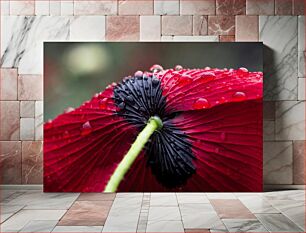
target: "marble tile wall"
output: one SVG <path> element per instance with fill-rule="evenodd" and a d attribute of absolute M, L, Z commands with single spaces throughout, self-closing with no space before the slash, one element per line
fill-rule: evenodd
<path fill-rule="evenodd" d="M 2 182 L 9 184 L 41 184 L 42 164 L 43 116 L 43 61 L 42 57 L 43 41 L 201 41 L 205 42 L 214 41 L 226 42 L 243 41 L 262 41 L 264 45 L 264 69 L 265 73 L 264 94 L 264 183 L 269 184 L 304 184 L 305 106 L 305 9 L 303 0 L 139 0 L 93 0 L 89 1 L 79 0 L 1 0 L 1 36 L 0 103 L 0 161 L 4 169 Z M 153 231 L 158 224 L 169 224 L 150 220 L 150 216 L 146 216 Z M 173 225 L 168 228 L 180 230 L 181 226 L 173 220 Z M 236 223 L 227 223 L 234 228 Z"/>

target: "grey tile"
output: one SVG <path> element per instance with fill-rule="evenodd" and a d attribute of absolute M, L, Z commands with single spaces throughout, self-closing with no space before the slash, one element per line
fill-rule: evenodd
<path fill-rule="evenodd" d="M 264 86 L 264 100 L 297 100 L 297 78 L 298 74 L 297 59 L 298 42 L 297 35 L 297 16 L 259 16 L 259 22 L 260 31 L 259 36 L 261 42 L 262 40 L 265 46 L 264 59 L 264 71 L 265 75 Z"/>
<path fill-rule="evenodd" d="M 298 16 L 298 77 L 305 78 L 305 16 Z"/>
<path fill-rule="evenodd" d="M 253 213 L 280 213 L 279 211 L 274 208 L 273 207 L 269 202 L 263 199 L 259 196 L 246 196 L 244 197 L 239 197 L 239 200 Z"/>
<path fill-rule="evenodd" d="M 180 232 L 184 232 L 184 230 L 183 225 L 181 221 L 166 221 L 161 220 L 157 221 L 149 221 L 147 225 L 146 232 Z"/>
<path fill-rule="evenodd" d="M 178 205 L 177 200 L 175 193 L 168 193 L 162 194 L 156 193 L 158 194 L 152 193 L 150 201 L 150 206 L 176 206 Z"/>
<path fill-rule="evenodd" d="M 51 232 L 54 228 L 58 222 L 59 221 L 53 220 L 54 221 L 40 220 L 35 220 L 28 222 L 28 224 L 23 227 L 20 232 Z"/>
<path fill-rule="evenodd" d="M 205 194 L 206 193 L 177 193 L 176 195 L 179 203 L 181 204 L 188 203 L 206 203 L 206 204 L 210 203 L 208 199 Z"/>
<path fill-rule="evenodd" d="M 206 195 L 208 198 L 209 199 L 236 199 L 235 195 L 232 193 L 206 193 Z"/>
<path fill-rule="evenodd" d="M 152 206 L 151 208 L 150 206 L 148 220 L 150 221 L 175 220 L 181 220 L 181 217 L 180 212 L 178 206 L 174 207 L 175 206 L 168 206 L 162 207 L 158 206 Z"/>
<path fill-rule="evenodd" d="M 1 218 L 1 223 L 3 222 L 12 216 L 19 211 L 25 206 L 23 205 L 11 205 L 3 204 L 0 206 L 1 212 L 0 216 Z"/>
<path fill-rule="evenodd" d="M 229 231 L 230 232 L 268 232 L 268 231 L 258 220 L 254 220 L 236 219 L 222 219 L 223 222 Z"/>
<path fill-rule="evenodd" d="M 300 228 L 290 220 L 288 218 L 281 214 L 256 214 L 256 216 L 260 222 L 264 225 L 265 228 L 272 232 L 302 232 L 304 231 Z"/>

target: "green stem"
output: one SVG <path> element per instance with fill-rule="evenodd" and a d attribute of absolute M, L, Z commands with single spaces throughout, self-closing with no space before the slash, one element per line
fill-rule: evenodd
<path fill-rule="evenodd" d="M 152 116 L 149 120 L 147 124 L 137 137 L 135 141 L 114 172 L 111 177 L 104 191 L 105 192 L 116 192 L 117 189 L 121 181 L 124 177 L 124 176 L 130 168 L 133 163 L 145 145 L 148 141 L 150 137 L 154 132 L 156 130 L 162 128 L 162 122 L 160 118 L 156 116 Z"/>

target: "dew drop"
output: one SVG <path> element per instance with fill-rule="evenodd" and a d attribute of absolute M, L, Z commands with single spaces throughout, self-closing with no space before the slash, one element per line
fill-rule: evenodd
<path fill-rule="evenodd" d="M 215 74 L 211 72 L 207 72 L 207 73 L 202 74 L 200 78 L 200 82 L 202 83 L 206 83 L 211 81 L 215 79 L 216 77 L 216 75 Z"/>
<path fill-rule="evenodd" d="M 236 101 L 242 101 L 246 99 L 246 94 L 243 92 L 235 92 L 233 95 L 233 99 Z"/>
<path fill-rule="evenodd" d="M 219 101 L 221 103 L 225 103 L 226 101 L 225 97 L 221 97 Z"/>
<path fill-rule="evenodd" d="M 99 108 L 102 109 L 106 109 L 107 108 L 107 104 L 108 100 L 107 98 L 103 98 L 103 99 L 99 101 Z"/>
<path fill-rule="evenodd" d="M 195 109 L 205 109 L 209 107 L 210 107 L 210 105 L 207 99 L 203 98 L 200 98 L 194 102 L 193 107 Z"/>
<path fill-rule="evenodd" d="M 176 71 L 180 71 L 184 69 L 183 68 L 181 65 L 176 65 L 175 68 Z"/>
<path fill-rule="evenodd" d="M 136 71 L 134 75 L 136 78 L 141 77 L 143 77 L 143 72 L 139 70 L 137 71 Z"/>
<path fill-rule="evenodd" d="M 215 153 L 218 154 L 219 154 L 220 149 L 217 147 L 215 149 Z"/>
<path fill-rule="evenodd" d="M 204 70 L 210 70 L 211 68 L 207 66 L 207 67 L 204 68 Z"/>
<path fill-rule="evenodd" d="M 163 71 L 163 67 L 157 64 L 153 65 L 150 69 L 150 71 L 154 73 L 158 72 Z"/>
<path fill-rule="evenodd" d="M 191 83 L 192 81 L 192 79 L 190 75 L 183 75 L 179 77 L 178 82 L 180 86 L 183 86 Z"/>
<path fill-rule="evenodd" d="M 248 69 L 247 69 L 243 67 L 242 67 L 238 69 L 237 72 L 239 74 L 244 74 L 248 72 Z"/>
<path fill-rule="evenodd" d="M 82 125 L 81 131 L 81 135 L 84 136 L 90 134 L 92 132 L 92 128 L 90 122 L 88 121 L 86 122 Z"/>
<path fill-rule="evenodd" d="M 69 132 L 66 130 L 63 135 L 63 138 L 68 138 L 69 136 Z"/>
<path fill-rule="evenodd" d="M 75 109 L 71 107 L 67 107 L 69 108 L 64 109 L 64 113 L 68 113 L 74 111 Z"/>

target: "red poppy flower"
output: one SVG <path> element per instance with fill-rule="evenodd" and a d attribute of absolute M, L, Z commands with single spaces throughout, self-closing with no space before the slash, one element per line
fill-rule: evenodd
<path fill-rule="evenodd" d="M 76 109 L 70 109 L 44 125 L 44 190 L 50 192 L 54 191 L 79 192 L 99 192 L 103 191 L 139 133 L 143 130 L 151 117 L 156 115 L 162 122 L 162 127 L 154 132 L 119 184 L 118 191 L 262 191 L 262 82 L 263 76 L 261 72 L 250 72 L 244 68 L 236 69 L 183 69 L 180 65 L 173 69 L 164 70 L 159 66 L 153 66 L 151 72 L 136 72 L 134 76 L 127 77 L 120 83 L 111 85 Z"/>

